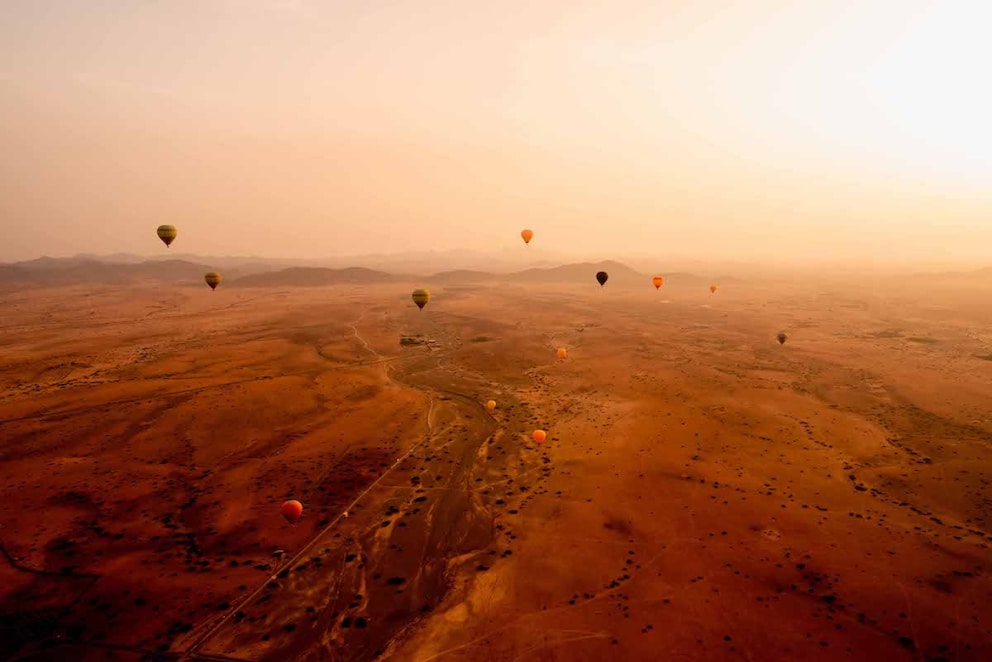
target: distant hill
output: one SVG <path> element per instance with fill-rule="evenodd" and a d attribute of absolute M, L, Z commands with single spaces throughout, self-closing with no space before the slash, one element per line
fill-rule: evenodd
<path fill-rule="evenodd" d="M 373 284 L 394 282 L 407 279 L 400 276 L 361 267 L 338 269 L 315 267 L 294 267 L 277 271 L 247 275 L 230 282 L 229 284 L 246 287 L 305 287 L 322 286 L 346 283 L 351 284 Z"/>
<path fill-rule="evenodd" d="M 643 282 L 650 277 L 631 268 L 621 263 L 613 261 L 605 261 L 596 263 L 587 262 L 570 264 L 548 268 L 534 268 L 511 274 L 506 277 L 509 281 L 520 282 L 545 283 L 570 282 L 589 282 L 596 283 L 595 276 L 598 271 L 606 271 L 609 276 L 608 284 L 630 284 Z"/>
<path fill-rule="evenodd" d="M 505 280 L 507 275 L 474 270 L 462 269 L 458 270 L 445 271 L 435 274 L 426 279 L 426 282 L 438 284 L 447 284 L 454 285 L 466 283 L 494 282 L 500 280 Z"/>
<path fill-rule="evenodd" d="M 228 258 L 227 266 L 211 262 L 160 257 L 134 262 L 135 256 L 119 253 L 120 262 L 110 262 L 108 257 L 77 256 L 64 258 L 45 257 L 12 264 L 0 264 L 0 286 L 65 285 L 83 283 L 122 283 L 141 280 L 158 280 L 184 284 L 199 283 L 207 271 L 220 271 L 224 277 L 225 287 L 315 287 L 342 284 L 371 284 L 415 281 L 438 286 L 503 283 L 566 283 L 595 284 L 595 273 L 602 270 L 609 273 L 608 285 L 645 285 L 654 274 L 644 273 L 618 261 L 584 262 L 544 267 L 539 266 L 510 273 L 504 273 L 471 269 L 451 269 L 425 277 L 361 267 L 332 268 L 309 266 L 295 266 L 280 268 L 269 261 L 253 262 L 248 259 Z M 709 278 L 686 273 L 662 273 L 668 285 L 688 284 L 693 286 L 711 283 Z M 719 284 L 727 284 L 739 279 L 727 276 L 711 280 Z M 415 273 L 430 273 L 426 270 Z"/>
<path fill-rule="evenodd" d="M 36 260 L 9 265 L 0 265 L 0 285 L 40 285 L 49 286 L 88 283 L 122 283 L 143 280 L 160 280 L 184 283 L 200 282 L 206 272 L 213 270 L 212 266 L 181 260 L 166 260 L 146 262 L 135 264 L 110 264 L 84 258 L 40 258 Z"/>

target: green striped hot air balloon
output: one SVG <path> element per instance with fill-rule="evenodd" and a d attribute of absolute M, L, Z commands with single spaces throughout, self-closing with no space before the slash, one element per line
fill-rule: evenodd
<path fill-rule="evenodd" d="M 162 225 L 157 228 L 157 235 L 168 248 L 177 236 L 177 230 L 175 226 L 171 225 Z"/>
<path fill-rule="evenodd" d="M 205 282 L 209 285 L 212 290 L 215 290 L 217 286 L 221 283 L 222 278 L 220 274 L 216 272 L 210 272 L 205 275 Z"/>
<path fill-rule="evenodd" d="M 430 299 L 430 294 L 429 290 L 422 288 L 417 288 L 412 294 L 412 299 L 421 311 Z"/>

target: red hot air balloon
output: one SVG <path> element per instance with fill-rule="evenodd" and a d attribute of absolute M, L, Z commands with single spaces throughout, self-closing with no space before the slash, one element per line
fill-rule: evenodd
<path fill-rule="evenodd" d="M 290 524 L 294 524 L 298 521 L 302 514 L 303 508 L 302 504 L 296 500 L 288 500 L 281 506 L 281 513 Z"/>

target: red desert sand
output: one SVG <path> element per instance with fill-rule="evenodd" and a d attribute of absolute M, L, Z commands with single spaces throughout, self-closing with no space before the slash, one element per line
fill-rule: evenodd
<path fill-rule="evenodd" d="M 577 285 L 448 287 L 420 284 L 303 288 L 177 288 L 154 283 L 0 292 L 0 545 L 0 657 L 27 660 L 464 660 L 992 660 L 992 331 L 991 287 L 890 282 L 724 283 L 711 295 L 706 284 L 600 288 L 591 277 Z M 289 525 L 279 509 L 294 498 L 304 505 L 300 521 Z M 430 286 L 432 299 L 422 312 L 409 299 L 418 286 Z M 547 430 L 546 443 L 533 443 L 535 429 Z"/>

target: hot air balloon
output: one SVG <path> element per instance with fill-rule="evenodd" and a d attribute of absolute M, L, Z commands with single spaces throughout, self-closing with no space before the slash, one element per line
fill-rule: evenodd
<path fill-rule="evenodd" d="M 655 276 L 652 280 L 653 285 L 659 290 L 663 283 L 663 278 L 660 276 Z"/>
<path fill-rule="evenodd" d="M 496 403 L 494 400 L 491 400 L 487 401 L 486 406 L 487 411 L 491 412 L 495 409 L 496 405 Z"/>
<path fill-rule="evenodd" d="M 157 228 L 157 235 L 168 248 L 177 236 L 177 230 L 175 226 L 171 225 L 162 225 Z"/>
<path fill-rule="evenodd" d="M 412 299 L 421 311 L 430 299 L 430 293 L 428 289 L 418 288 L 412 294 Z"/>
<path fill-rule="evenodd" d="M 560 359 L 565 359 L 567 356 L 567 349 L 562 347 L 557 349 L 557 357 Z"/>
<path fill-rule="evenodd" d="M 532 434 L 533 439 L 538 443 L 544 442 L 546 438 L 546 432 L 540 429 L 536 429 Z"/>
<path fill-rule="evenodd" d="M 709 289 L 710 289 L 711 293 L 715 293 L 717 290 L 717 286 L 715 285 L 711 285 Z"/>
<path fill-rule="evenodd" d="M 530 244 L 529 243 L 533 236 L 533 231 L 529 229 L 524 229 L 520 234 L 526 244 Z"/>
<path fill-rule="evenodd" d="M 783 332 L 779 332 L 777 335 L 777 339 L 779 343 L 780 344 L 784 344 L 787 339 L 787 335 Z"/>
<path fill-rule="evenodd" d="M 608 279 L 608 275 L 606 271 L 601 271 L 596 273 L 596 279 L 602 287 Z"/>
<path fill-rule="evenodd" d="M 221 282 L 222 278 L 220 274 L 216 272 L 209 272 L 204 276 L 205 281 L 210 287 L 214 291 Z"/>
<path fill-rule="evenodd" d="M 298 521 L 302 514 L 303 508 L 302 504 L 296 500 L 288 500 L 281 507 L 281 513 L 290 524 L 294 524 Z"/>

